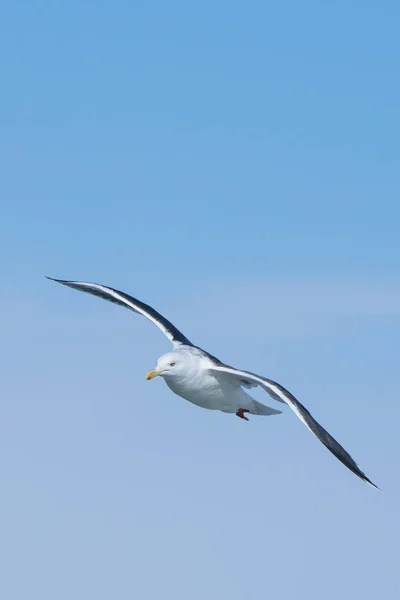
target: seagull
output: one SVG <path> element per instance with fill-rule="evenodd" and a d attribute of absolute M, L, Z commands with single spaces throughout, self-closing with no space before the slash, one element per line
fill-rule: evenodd
<path fill-rule="evenodd" d="M 306 408 L 290 392 L 277 382 L 251 372 L 234 368 L 222 362 L 214 356 L 193 344 L 168 320 L 150 306 L 121 291 L 107 286 L 94 283 L 62 280 L 46 277 L 51 280 L 74 289 L 94 295 L 129 309 L 144 316 L 158 327 L 172 343 L 173 350 L 159 357 L 155 367 L 146 374 L 147 381 L 161 376 L 169 388 L 177 395 L 202 408 L 233 414 L 248 422 L 247 414 L 270 416 L 283 412 L 267 406 L 253 399 L 245 390 L 252 388 L 259 387 L 275 400 L 288 405 L 300 420 L 338 460 L 363 481 L 379 489 L 362 471 L 347 451 L 317 422 Z"/>

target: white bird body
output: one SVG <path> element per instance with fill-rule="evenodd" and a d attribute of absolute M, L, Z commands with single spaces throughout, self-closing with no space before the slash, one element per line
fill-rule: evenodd
<path fill-rule="evenodd" d="M 172 391 L 197 406 L 211 410 L 219 410 L 225 413 L 233 413 L 242 419 L 248 420 L 244 413 L 259 415 L 275 415 L 282 412 L 258 402 L 246 393 L 243 388 L 260 387 L 274 399 L 289 406 L 294 413 L 331 453 L 359 478 L 373 486 L 377 487 L 361 470 L 347 451 L 317 422 L 306 408 L 285 388 L 275 381 L 247 371 L 240 370 L 223 363 L 212 355 L 194 345 L 168 320 L 150 306 L 125 293 L 110 287 L 94 283 L 58 280 L 53 280 L 64 285 L 99 297 L 127 308 L 146 317 L 158 327 L 172 343 L 174 350 L 160 357 L 155 368 L 147 373 L 146 378 L 151 379 L 160 375 Z"/>
<path fill-rule="evenodd" d="M 235 382 L 229 381 L 223 378 L 216 373 L 211 371 L 213 364 L 211 360 L 197 349 L 187 346 L 181 346 L 178 350 L 164 355 L 159 358 L 153 373 L 161 373 L 168 387 L 177 395 L 202 408 L 221 411 L 225 413 L 236 413 L 241 409 L 257 415 L 270 415 L 281 414 L 282 411 L 277 410 L 258 402 L 249 395 Z M 165 370 L 171 362 L 175 362 L 174 371 Z M 182 363 L 182 368 L 175 368 Z"/>
<path fill-rule="evenodd" d="M 236 412 L 243 404 L 241 403 L 244 399 L 246 395 L 241 388 L 233 388 L 233 386 L 221 386 L 215 377 L 202 371 L 196 373 L 190 374 L 186 377 L 164 377 L 166 384 L 175 394 L 200 407 L 211 410 L 219 410 L 230 413 Z"/>

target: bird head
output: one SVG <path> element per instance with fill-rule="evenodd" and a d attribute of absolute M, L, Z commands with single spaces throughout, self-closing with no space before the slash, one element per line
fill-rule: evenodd
<path fill-rule="evenodd" d="M 157 361 L 156 367 L 152 370 L 146 374 L 146 379 L 149 380 L 155 377 L 160 376 L 167 378 L 181 375 L 185 369 L 185 360 L 183 355 L 176 352 L 170 352 L 160 357 Z"/>

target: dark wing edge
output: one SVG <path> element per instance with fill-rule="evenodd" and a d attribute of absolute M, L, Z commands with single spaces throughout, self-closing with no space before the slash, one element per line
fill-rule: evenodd
<path fill-rule="evenodd" d="M 111 287 L 95 283 L 61 280 L 45 276 L 48 279 L 77 290 L 88 293 L 129 309 L 147 318 L 161 329 L 175 347 L 182 345 L 194 346 L 173 324 L 154 309 L 148 305 L 125 293 Z"/>
<path fill-rule="evenodd" d="M 316 421 L 308 410 L 284 387 L 274 381 L 246 371 L 239 371 L 231 367 L 217 365 L 209 368 L 212 370 L 229 373 L 238 377 L 248 377 L 259 384 L 265 391 L 275 399 L 279 399 L 287 404 L 307 427 L 334 456 L 351 471 L 358 477 L 375 488 L 381 489 L 369 479 L 346 450 Z"/>
<path fill-rule="evenodd" d="M 351 456 L 335 438 L 316 421 L 308 410 L 289 392 L 284 388 L 275 382 L 269 380 L 265 382 L 280 387 L 282 392 L 290 397 L 289 406 L 291 403 L 294 411 L 309 429 L 334 456 L 351 471 L 357 476 L 364 481 L 379 490 L 377 485 L 373 483 L 359 467 L 355 461 Z"/>

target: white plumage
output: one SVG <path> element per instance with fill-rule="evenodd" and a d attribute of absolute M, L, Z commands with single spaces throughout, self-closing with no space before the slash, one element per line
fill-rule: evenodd
<path fill-rule="evenodd" d="M 282 411 L 271 408 L 255 400 L 242 389 L 240 380 L 235 379 L 215 370 L 215 363 L 209 356 L 195 348 L 188 346 L 183 346 L 173 352 L 164 355 L 159 358 L 155 369 L 147 374 L 148 380 L 154 376 L 161 375 L 170 389 L 179 396 L 200 407 L 213 410 L 219 410 L 226 413 L 236 413 L 241 409 L 255 415 L 271 415 L 280 414 Z"/>
<path fill-rule="evenodd" d="M 261 387 L 265 391 L 275 400 L 287 404 L 312 433 L 347 467 L 360 478 L 371 485 L 377 487 L 361 470 L 343 447 L 316 421 L 305 407 L 286 389 L 276 382 L 250 372 L 236 369 L 225 364 L 210 354 L 194 345 L 169 321 L 148 305 L 121 291 L 102 285 L 92 283 L 68 281 L 53 279 L 57 282 L 67 286 L 102 298 L 125 307 L 146 317 L 162 330 L 173 345 L 173 351 L 161 356 L 158 360 L 155 368 L 147 373 L 146 378 L 151 379 L 160 375 L 173 392 L 199 407 L 235 414 L 242 419 L 247 420 L 246 414 L 261 415 L 274 415 L 282 413 L 253 399 L 243 388 Z"/>

